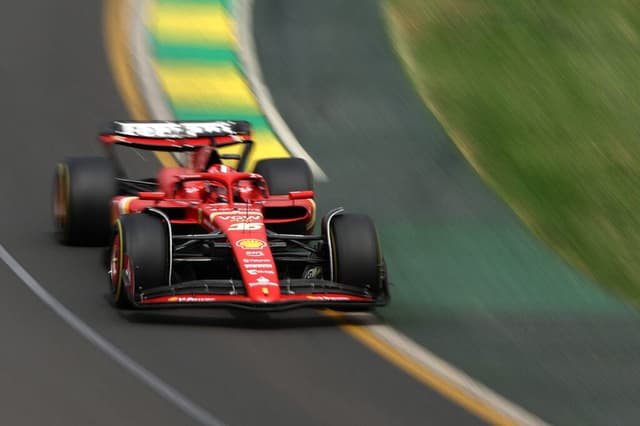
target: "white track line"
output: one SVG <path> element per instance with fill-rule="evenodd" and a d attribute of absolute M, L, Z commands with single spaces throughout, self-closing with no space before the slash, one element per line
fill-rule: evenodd
<path fill-rule="evenodd" d="M 514 420 L 517 424 L 524 425 L 538 426 L 547 425 L 544 421 L 516 405 L 449 364 L 408 337 L 388 325 L 362 325 L 370 332 L 385 343 L 399 351 L 427 370 L 495 410 Z M 238 0 L 234 1 L 240 55 L 246 72 L 255 94 L 281 140 L 286 141 L 293 140 L 295 145 L 299 146 L 298 142 L 275 107 L 270 94 L 262 79 L 260 68 L 257 58 L 253 36 L 252 8 L 254 0 Z M 371 319 L 376 318 L 369 314 L 359 314 L 357 318 Z M 310 164 L 317 164 L 303 151 L 306 159 Z"/>
<path fill-rule="evenodd" d="M 235 25 L 238 42 L 238 51 L 243 70 L 249 82 L 252 91 L 273 129 L 287 150 L 295 157 L 304 158 L 309 165 L 316 181 L 328 181 L 328 177 L 311 156 L 306 152 L 276 108 L 268 88 L 263 81 L 261 69 L 258 62 L 253 34 L 252 10 L 253 0 L 234 0 L 233 5 L 237 25 Z"/>
<path fill-rule="evenodd" d="M 20 280 L 45 304 L 73 329 L 99 349 L 110 358 L 161 396 L 177 407 L 194 420 L 204 425 L 217 426 L 224 426 L 222 422 L 204 409 L 196 404 L 174 388 L 162 380 L 123 352 L 69 310 L 41 285 L 18 263 L 0 243 L 0 257 Z"/>
<path fill-rule="evenodd" d="M 175 115 L 167 98 L 154 68 L 151 52 L 150 39 L 148 25 L 149 9 L 153 0 L 128 0 L 127 6 L 129 19 L 128 26 L 129 49 L 128 56 L 130 60 L 139 90 L 151 119 L 171 121 L 175 120 Z M 172 152 L 173 157 L 181 164 L 186 164 L 186 153 Z"/>
<path fill-rule="evenodd" d="M 138 87 L 151 117 L 156 120 L 174 120 L 175 116 L 163 91 L 153 66 L 152 57 L 149 52 L 151 51 L 147 26 L 148 12 L 150 5 L 150 0 L 128 0 L 130 22 L 129 23 L 129 41 L 130 49 L 129 56 L 131 60 Z"/>
<path fill-rule="evenodd" d="M 378 325 L 367 325 L 363 326 L 378 338 L 402 353 L 427 370 L 435 374 L 443 380 L 463 391 L 485 405 L 513 420 L 517 425 L 538 426 L 548 425 L 543 420 L 521 408 L 451 365 L 405 335 L 387 325 L 380 324 Z"/>

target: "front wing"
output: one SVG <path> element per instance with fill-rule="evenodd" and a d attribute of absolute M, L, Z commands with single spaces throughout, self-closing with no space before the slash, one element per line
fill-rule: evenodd
<path fill-rule="evenodd" d="M 360 287 L 345 285 L 326 280 L 314 279 L 285 279 L 280 284 L 280 298 L 274 301 L 264 303 L 253 300 L 247 297 L 242 280 L 204 280 L 190 281 L 168 286 L 157 287 L 149 289 L 137 296 L 133 303 L 135 307 L 141 308 L 182 307 L 189 306 L 234 308 L 261 311 L 280 311 L 306 307 L 325 308 L 352 309 L 356 310 L 371 307 L 385 306 L 388 302 L 388 293 L 373 294 Z"/>

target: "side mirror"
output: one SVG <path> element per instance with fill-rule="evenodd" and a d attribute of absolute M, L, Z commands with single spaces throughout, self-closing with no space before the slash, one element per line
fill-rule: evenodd
<path fill-rule="evenodd" d="M 293 191 L 289 192 L 289 199 L 293 200 L 304 199 L 309 199 L 314 197 L 314 191 L 310 190 L 306 190 L 308 191 Z"/>

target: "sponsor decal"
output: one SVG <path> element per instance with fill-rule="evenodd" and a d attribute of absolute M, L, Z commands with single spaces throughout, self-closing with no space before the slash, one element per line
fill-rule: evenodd
<path fill-rule="evenodd" d="M 228 221 L 238 222 L 241 221 L 249 222 L 254 221 L 260 221 L 262 218 L 262 214 L 254 214 L 250 215 L 218 215 L 218 216 L 221 220 Z"/>
<path fill-rule="evenodd" d="M 231 208 L 227 208 L 221 207 L 217 209 L 219 211 L 212 212 L 209 214 L 209 218 L 212 223 L 216 217 L 223 214 L 230 214 L 231 211 L 232 213 L 232 209 Z"/>
<path fill-rule="evenodd" d="M 115 122 L 119 126 L 114 133 L 127 136 L 158 138 L 180 138 L 206 136 L 214 134 L 235 134 L 232 127 L 233 122 L 223 121 L 206 122 L 190 123 L 185 122 L 181 123 L 159 122 Z"/>
<path fill-rule="evenodd" d="M 264 256 L 264 252 L 259 250 L 247 250 L 245 253 L 246 256 L 260 256 L 260 257 Z M 258 259 L 244 259 L 245 263 L 249 263 L 251 261 L 260 260 Z"/>
<path fill-rule="evenodd" d="M 237 246 L 244 249 L 260 249 L 264 248 L 267 244 L 263 241 L 258 239 L 242 239 L 235 242 L 236 246 Z"/>
<path fill-rule="evenodd" d="M 169 298 L 167 302 L 202 302 L 215 301 L 216 299 L 215 297 L 207 295 L 193 295 L 191 296 L 174 296 Z"/>
<path fill-rule="evenodd" d="M 272 282 L 267 278 L 263 276 L 261 276 L 256 279 L 256 282 L 247 283 L 249 287 L 261 286 L 265 287 L 266 286 L 277 286 L 279 285 L 273 282 Z"/>
<path fill-rule="evenodd" d="M 255 264 L 264 263 L 271 264 L 271 260 L 267 258 L 246 258 L 242 260 L 244 261 L 242 262 L 247 263 Z"/>
<path fill-rule="evenodd" d="M 248 283 L 249 288 L 250 287 L 261 286 L 278 286 L 278 284 L 272 282 L 260 283 L 255 282 L 252 282 Z"/>
<path fill-rule="evenodd" d="M 264 225 L 261 223 L 246 223 L 240 222 L 242 223 L 235 223 L 231 224 L 228 228 L 229 231 L 253 231 L 262 229 Z"/>
<path fill-rule="evenodd" d="M 196 137 L 201 135 L 205 135 L 219 133 L 225 133 L 230 134 L 235 133 L 232 128 L 233 123 L 226 121 L 216 121 L 218 122 L 196 123 L 181 123 L 181 127 L 184 129 L 184 133 L 190 136 Z"/>
<path fill-rule="evenodd" d="M 258 263 L 254 264 L 246 265 L 248 267 L 259 269 L 273 269 L 273 265 L 270 263 Z"/>
<path fill-rule="evenodd" d="M 247 269 L 246 272 L 251 275 L 265 274 L 266 275 L 274 275 L 275 273 L 271 270 L 265 270 L 251 269 Z"/>
<path fill-rule="evenodd" d="M 308 300 L 321 301 L 345 301 L 349 300 L 349 298 L 345 296 L 320 296 L 310 295 L 306 297 Z"/>

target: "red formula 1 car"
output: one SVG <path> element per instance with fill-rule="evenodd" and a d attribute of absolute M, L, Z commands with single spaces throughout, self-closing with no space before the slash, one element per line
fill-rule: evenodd
<path fill-rule="evenodd" d="M 54 214 L 61 242 L 74 245 L 110 245 L 108 273 L 115 304 L 120 307 L 219 306 L 260 310 L 281 310 L 300 307 L 327 307 L 356 310 L 385 305 L 389 299 L 386 270 L 374 225 L 366 215 L 344 213 L 342 208 L 331 210 L 322 220 L 320 235 L 312 235 L 316 213 L 311 172 L 304 160 L 296 158 L 263 159 L 257 162 L 253 172 L 244 171 L 252 145 L 249 123 L 242 121 L 182 122 L 146 122 L 118 121 L 99 137 L 111 154 L 115 145 L 125 145 L 146 150 L 187 152 L 187 166 L 162 168 L 156 178 L 137 180 L 125 177 L 115 156 L 68 159 L 57 167 L 54 189 Z M 224 146 L 240 146 L 241 154 L 223 154 Z M 225 165 L 223 161 L 236 160 L 236 168 Z"/>

